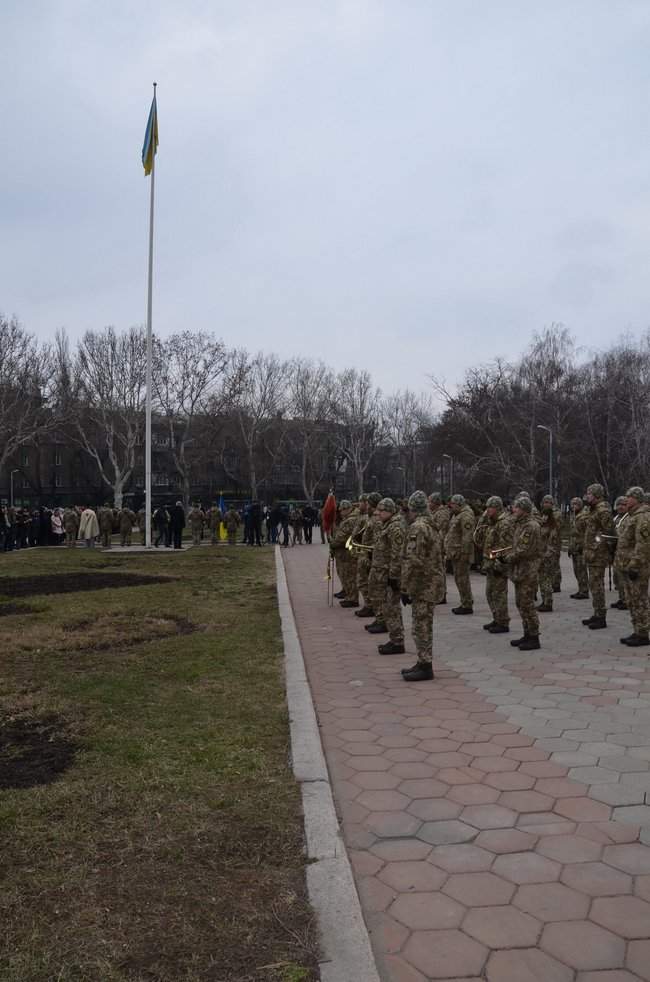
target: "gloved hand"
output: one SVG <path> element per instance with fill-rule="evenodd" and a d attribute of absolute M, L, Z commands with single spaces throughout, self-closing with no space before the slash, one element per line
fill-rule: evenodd
<path fill-rule="evenodd" d="M 407 606 L 411 604 L 412 603 L 411 599 L 409 595 L 405 593 L 401 593 L 401 599 L 402 605 Z"/>
<path fill-rule="evenodd" d="M 502 576 L 507 575 L 507 567 L 501 560 L 497 559 L 494 562 L 494 571 L 495 575 Z"/>
<path fill-rule="evenodd" d="M 392 590 L 396 592 L 400 592 L 400 585 L 399 580 L 394 578 L 388 578 L 388 585 Z"/>
<path fill-rule="evenodd" d="M 636 581 L 639 577 L 639 571 L 635 569 L 629 569 L 627 572 L 628 578 L 633 581 Z"/>

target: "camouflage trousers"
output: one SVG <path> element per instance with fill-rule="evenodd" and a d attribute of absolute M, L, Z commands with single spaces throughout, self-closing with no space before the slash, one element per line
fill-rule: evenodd
<path fill-rule="evenodd" d="M 433 621 L 435 604 L 429 601 L 412 599 L 412 633 L 417 655 L 418 662 L 431 664 L 433 648 Z"/>
<path fill-rule="evenodd" d="M 543 605 L 552 606 L 553 600 L 554 578 L 556 561 L 554 557 L 542 559 L 539 570 L 539 589 Z"/>
<path fill-rule="evenodd" d="M 101 535 L 101 543 L 102 547 L 107 548 L 111 548 L 111 543 L 112 545 L 111 538 L 112 534 L 110 531 L 102 530 Z"/>
<path fill-rule="evenodd" d="M 357 575 L 357 566 L 356 559 L 352 557 L 344 550 L 337 550 L 336 557 L 337 570 L 341 583 L 342 589 L 345 593 L 345 599 L 355 602 L 358 602 Z"/>
<path fill-rule="evenodd" d="M 369 590 L 369 584 L 370 562 L 364 555 L 357 560 L 357 587 L 363 601 L 364 606 L 372 607 Z"/>
<path fill-rule="evenodd" d="M 573 569 L 578 588 L 578 592 L 588 594 L 589 592 L 589 588 L 587 566 L 583 555 L 574 553 L 572 559 Z"/>
<path fill-rule="evenodd" d="M 404 643 L 404 633 L 400 595 L 399 591 L 395 591 L 391 587 L 387 587 L 385 593 L 382 605 L 383 615 L 383 620 L 388 630 L 390 641 L 394 643 Z"/>
<path fill-rule="evenodd" d="M 65 538 L 66 546 L 70 548 L 74 548 L 76 544 L 76 533 L 74 530 L 69 532 L 67 530 Z"/>
<path fill-rule="evenodd" d="M 594 616 L 600 618 L 605 618 L 607 609 L 605 595 L 605 575 L 606 565 L 597 564 L 588 564 L 588 577 L 594 612 Z"/>
<path fill-rule="evenodd" d="M 192 527 L 192 540 L 194 546 L 199 546 L 201 542 L 201 533 L 202 531 L 200 527 Z"/>
<path fill-rule="evenodd" d="M 649 577 L 649 571 L 641 571 L 637 580 L 631 580 L 626 576 L 624 576 L 626 601 L 628 605 L 632 622 L 633 630 L 635 634 L 647 636 L 650 628 L 650 617 L 648 591 Z"/>
<path fill-rule="evenodd" d="M 237 530 L 232 530 L 228 529 L 228 544 L 233 546 L 236 545 L 237 539 Z"/>
<path fill-rule="evenodd" d="M 211 545 L 217 545 L 220 539 L 220 528 L 212 528 L 211 531 Z"/>
<path fill-rule="evenodd" d="M 120 545 L 123 547 L 127 546 L 131 546 L 132 542 L 132 534 L 131 530 L 126 532 L 120 532 Z"/>
<path fill-rule="evenodd" d="M 374 612 L 376 620 L 380 622 L 384 621 L 383 605 L 387 587 L 387 573 L 383 571 L 371 567 L 368 578 L 368 592 L 370 604 Z"/>
<path fill-rule="evenodd" d="M 473 608 L 473 598 L 470 581 L 470 563 L 469 559 L 453 560 L 453 567 L 455 583 L 459 592 L 461 606 L 469 608 Z"/>
<path fill-rule="evenodd" d="M 560 561 L 560 556 L 555 556 L 554 559 L 552 583 L 553 592 L 561 590 L 562 576 Z"/>
<path fill-rule="evenodd" d="M 495 623 L 502 626 L 508 626 L 510 621 L 508 607 L 508 581 L 506 576 L 488 572 L 486 578 L 486 599 Z"/>
<path fill-rule="evenodd" d="M 534 576 L 515 583 L 515 600 L 522 622 L 524 633 L 529 636 L 536 637 L 539 635 L 539 620 L 535 606 L 535 597 L 537 586 L 537 577 Z"/>

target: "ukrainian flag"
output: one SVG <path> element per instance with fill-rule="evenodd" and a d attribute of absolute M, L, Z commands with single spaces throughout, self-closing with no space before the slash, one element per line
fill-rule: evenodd
<path fill-rule="evenodd" d="M 222 541 L 226 539 L 228 534 L 224 524 L 222 522 L 220 529 L 220 538 Z M 221 511 L 223 517 L 225 514 L 226 509 L 222 492 L 219 501 L 219 507 Z"/>
<path fill-rule="evenodd" d="M 144 142 L 142 152 L 142 160 L 145 176 L 148 176 L 152 171 L 154 160 L 158 145 L 158 125 L 156 96 L 154 87 L 154 94 L 146 128 Z"/>

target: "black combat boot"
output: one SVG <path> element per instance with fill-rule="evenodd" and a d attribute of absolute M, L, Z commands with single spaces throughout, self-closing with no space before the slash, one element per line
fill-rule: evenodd
<path fill-rule="evenodd" d="M 571 595 L 571 599 L 586 599 L 590 598 L 588 593 L 584 593 L 580 591 L 576 593 Z"/>
<path fill-rule="evenodd" d="M 467 607 L 461 605 L 455 608 L 452 608 L 452 613 L 456 615 L 469 615 L 473 614 L 473 608 Z"/>
<path fill-rule="evenodd" d="M 510 642 L 511 647 L 518 647 L 522 644 L 528 639 L 528 635 L 525 633 L 521 638 L 512 640 Z"/>
<path fill-rule="evenodd" d="M 388 630 L 386 626 L 383 622 L 377 622 L 368 626 L 367 627 L 368 633 L 372 634 L 376 634 L 387 633 Z"/>
<path fill-rule="evenodd" d="M 347 609 L 356 608 L 360 607 L 357 601 L 347 599 L 341 601 L 340 604 L 341 607 Z"/>
<path fill-rule="evenodd" d="M 447 604 L 447 600 L 446 595 L 442 600 L 438 601 L 436 605 L 445 605 Z"/>
<path fill-rule="evenodd" d="M 592 622 L 597 619 L 594 614 L 591 617 L 583 619 L 582 622 L 583 625 L 587 626 L 591 625 Z"/>
<path fill-rule="evenodd" d="M 346 594 L 344 590 L 342 590 L 335 593 L 334 592 L 334 597 L 337 599 L 344 599 Z"/>
<path fill-rule="evenodd" d="M 418 682 L 428 680 L 433 680 L 434 675 L 431 663 L 419 663 L 414 670 L 404 675 L 404 680 L 408 682 Z"/>
<path fill-rule="evenodd" d="M 525 651 L 536 650 L 540 649 L 540 645 L 539 636 L 535 636 L 529 635 L 519 646 L 519 651 Z"/>
<path fill-rule="evenodd" d="M 416 671 L 421 663 L 417 662 L 412 667 L 406 668 L 401 669 L 402 676 L 406 676 L 406 675 Z"/>
<path fill-rule="evenodd" d="M 604 629 L 607 627 L 606 618 L 604 617 L 594 617 L 591 621 L 588 626 L 590 630 Z"/>
<path fill-rule="evenodd" d="M 378 646 L 378 650 L 381 655 L 403 654 L 405 650 L 403 643 L 397 643 L 390 641 L 386 643 Z"/>
<path fill-rule="evenodd" d="M 489 633 L 496 634 L 509 633 L 509 625 L 496 624 L 489 629 Z"/>
<path fill-rule="evenodd" d="M 553 610 L 552 602 L 551 604 L 541 603 L 543 604 L 538 605 L 536 609 L 539 612 L 545 613 L 554 611 Z"/>
<path fill-rule="evenodd" d="M 622 601 L 620 599 L 616 601 L 611 603 L 610 606 L 611 609 L 622 609 L 621 606 Z"/>
<path fill-rule="evenodd" d="M 493 619 L 492 621 L 483 625 L 483 629 L 487 631 L 491 630 L 495 625 L 496 627 L 496 623 Z"/>
<path fill-rule="evenodd" d="M 637 634 L 629 640 L 628 639 L 627 646 L 630 647 L 635 647 L 646 646 L 650 645 L 650 638 L 647 632 L 643 634 Z"/>
<path fill-rule="evenodd" d="M 374 617 L 374 612 L 372 608 L 368 606 L 364 605 L 360 610 L 355 611 L 355 616 L 361 618 Z"/>
<path fill-rule="evenodd" d="M 632 633 L 631 635 L 624 637 L 623 637 L 619 639 L 621 644 L 623 644 L 627 645 L 637 637 L 636 633 Z"/>

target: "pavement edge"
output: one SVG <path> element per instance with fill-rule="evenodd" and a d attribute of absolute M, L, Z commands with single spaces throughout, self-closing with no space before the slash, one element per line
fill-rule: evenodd
<path fill-rule="evenodd" d="M 285 656 L 285 671 L 293 772 L 301 788 L 308 863 L 306 877 L 310 901 L 317 917 L 323 958 L 319 965 L 322 982 L 380 982 L 349 860 L 335 811 L 330 781 L 290 599 L 281 548 L 277 546 L 275 551 L 278 605 L 280 614 Z"/>

